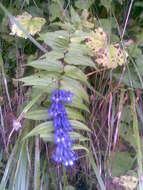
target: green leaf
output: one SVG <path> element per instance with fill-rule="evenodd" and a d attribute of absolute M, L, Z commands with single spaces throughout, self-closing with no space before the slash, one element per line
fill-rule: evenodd
<path fill-rule="evenodd" d="M 72 102 L 73 103 L 67 106 L 72 107 L 80 109 L 89 113 L 90 112 L 88 107 L 84 104 L 82 99 L 76 96 L 74 96 Z"/>
<path fill-rule="evenodd" d="M 99 172 L 99 171 L 95 162 L 95 160 L 93 156 L 91 151 L 89 151 L 88 156 L 89 157 L 89 161 L 91 165 L 96 176 L 98 182 L 100 186 L 100 189 L 102 190 L 106 190 L 105 186 L 100 173 Z"/>
<path fill-rule="evenodd" d="M 102 5 L 108 10 L 106 11 L 109 11 L 111 7 L 112 0 L 101 0 L 100 3 Z"/>
<path fill-rule="evenodd" d="M 39 136 L 36 136 L 35 139 L 35 153 L 34 168 L 34 190 L 39 190 L 40 188 L 40 141 Z"/>
<path fill-rule="evenodd" d="M 54 82 L 55 84 L 57 80 L 57 76 L 55 74 L 51 74 L 44 72 L 46 73 L 42 72 L 44 73 L 41 72 L 41 73 L 29 76 L 19 79 L 19 81 L 21 81 L 25 83 L 24 85 L 27 86 L 35 86 L 33 85 L 37 86 L 35 85 L 40 86 L 45 86 L 43 87 L 51 86 Z"/>
<path fill-rule="evenodd" d="M 55 2 L 51 3 L 50 4 L 50 8 L 49 6 L 50 14 L 50 20 L 51 22 L 55 20 L 56 18 L 60 18 L 61 20 L 62 16 L 62 10 L 58 3 L 53 3 Z"/>
<path fill-rule="evenodd" d="M 69 185 L 65 187 L 65 190 L 74 190 L 76 189 L 72 186 L 69 186 Z"/>
<path fill-rule="evenodd" d="M 42 123 L 37 126 L 28 133 L 24 138 L 25 139 L 30 137 L 35 136 L 39 134 L 40 134 L 41 137 L 42 133 L 44 135 L 50 133 L 54 130 L 53 126 L 53 122 L 52 121 L 49 121 Z"/>
<path fill-rule="evenodd" d="M 84 32 L 81 30 L 76 30 L 73 34 L 72 32 L 70 39 L 71 43 L 69 45 L 70 48 L 74 48 L 75 47 L 79 53 L 79 50 L 81 52 L 85 52 L 85 53 L 89 52 L 89 50 L 85 44 L 81 44 L 81 42 L 85 41 L 89 35 L 89 32 Z"/>
<path fill-rule="evenodd" d="M 76 79 L 82 82 L 87 83 L 87 78 L 85 74 L 84 74 L 82 70 L 81 70 L 77 67 L 69 65 L 66 65 L 64 68 L 65 76 L 75 79 Z"/>
<path fill-rule="evenodd" d="M 133 129 L 131 125 L 132 124 L 128 124 L 121 122 L 119 126 L 119 136 L 123 138 L 125 142 L 129 143 L 129 145 L 136 149 L 135 139 L 134 138 Z"/>
<path fill-rule="evenodd" d="M 72 140 L 76 140 L 83 141 L 90 140 L 79 133 L 75 132 L 70 132 L 70 136 Z"/>
<path fill-rule="evenodd" d="M 31 66 L 38 69 L 46 70 L 50 72 L 59 72 L 59 73 L 63 72 L 63 66 L 60 61 L 56 60 L 52 60 L 45 58 L 47 59 L 39 59 L 35 61 L 31 62 L 26 65 Z"/>
<path fill-rule="evenodd" d="M 71 16 L 71 20 L 73 24 L 77 24 L 81 23 L 81 20 L 79 16 L 76 11 L 72 8 L 72 5 L 70 10 Z"/>
<path fill-rule="evenodd" d="M 74 145 L 73 145 L 72 149 L 75 150 L 85 150 L 88 154 L 89 152 L 89 150 L 85 147 L 81 145 L 77 144 L 76 144 Z"/>
<path fill-rule="evenodd" d="M 40 35 L 39 39 L 43 41 L 53 49 L 59 51 L 63 52 L 67 50 L 69 43 L 69 34 L 68 32 L 63 30 L 58 30 L 60 31 L 50 32 L 44 33 L 40 34 Z"/>
<path fill-rule="evenodd" d="M 81 141 L 85 141 L 89 140 L 89 139 L 80 134 L 76 132 L 70 132 L 69 135 L 70 133 L 70 138 L 73 140 L 77 140 L 83 142 Z M 54 135 L 52 132 L 51 134 L 49 133 L 45 134 L 47 133 L 43 134 L 44 133 L 40 134 L 40 136 L 44 141 L 49 142 L 53 142 L 54 140 Z"/>
<path fill-rule="evenodd" d="M 106 18 L 100 19 L 101 24 L 100 22 L 99 27 L 102 26 L 102 27 L 105 33 L 106 31 L 111 37 L 109 38 L 112 38 L 112 33 L 111 32 L 112 28 L 116 28 L 116 23 L 114 18 L 110 17 L 111 18 L 105 19 Z"/>
<path fill-rule="evenodd" d="M 49 119 L 48 109 L 40 109 L 40 108 L 37 110 L 29 111 L 23 116 L 28 119 L 40 121 L 41 120 L 45 120 Z M 67 107 L 69 108 L 66 108 L 69 119 L 77 120 L 81 121 L 85 121 L 84 117 L 82 115 L 79 111 L 79 110 L 73 108 Z"/>
<path fill-rule="evenodd" d="M 75 120 L 69 120 L 70 123 L 74 129 L 83 130 L 90 132 L 92 131 L 84 124 L 79 121 Z"/>
<path fill-rule="evenodd" d="M 33 129 L 25 136 L 23 140 L 30 137 L 35 136 L 39 134 L 41 136 L 45 135 L 45 134 L 47 135 L 54 131 L 53 123 L 52 121 L 49 121 L 42 123 L 37 126 Z M 69 120 L 69 121 L 74 129 L 83 130 L 87 130 L 85 131 L 91 132 L 89 128 L 84 124 L 78 121 L 74 120 Z"/>
<path fill-rule="evenodd" d="M 75 2 L 75 6 L 79 9 L 89 9 L 93 2 L 92 0 L 78 0 L 76 1 Z"/>
<path fill-rule="evenodd" d="M 68 108 L 66 108 L 69 119 L 77 120 L 82 121 L 84 122 L 85 120 L 83 116 L 82 115 L 79 110 L 72 108 L 66 107 Z"/>
<path fill-rule="evenodd" d="M 125 105 L 123 108 L 123 111 L 122 112 L 120 121 L 130 124 L 132 123 L 129 123 L 133 120 L 131 112 L 130 107 L 129 105 Z"/>
<path fill-rule="evenodd" d="M 48 113 L 48 109 L 37 109 L 39 110 L 35 110 L 27 112 L 24 116 L 26 119 L 36 120 L 40 120 L 38 121 L 43 120 L 47 120 L 49 118 Z"/>
<path fill-rule="evenodd" d="M 116 152 L 113 161 L 111 158 L 111 165 L 112 175 L 114 176 L 118 176 L 125 175 L 128 171 L 132 169 L 133 164 L 134 160 L 128 152 Z"/>
<path fill-rule="evenodd" d="M 140 2 L 138 1 L 134 3 L 134 6 L 142 8 L 140 7 L 143 7 L 143 2 Z"/>
<path fill-rule="evenodd" d="M 140 74 L 143 76 L 142 72 L 143 74 L 143 55 L 139 55 L 141 56 L 138 56 L 136 60 L 137 68 Z"/>
<path fill-rule="evenodd" d="M 44 54 L 39 58 L 44 59 L 46 59 L 54 61 L 57 60 L 64 58 L 64 53 L 56 51 L 53 50 L 53 51 L 48 52 Z"/>
<path fill-rule="evenodd" d="M 123 77 L 121 82 L 130 87 L 131 87 L 131 84 L 132 81 L 133 88 L 138 88 L 142 89 L 142 87 L 141 82 L 140 82 L 138 77 L 136 73 L 135 72 L 131 72 L 131 81 L 130 83 L 130 80 L 128 74 L 126 73 Z M 120 80 L 121 74 L 116 73 L 112 75 L 117 79 Z"/>
<path fill-rule="evenodd" d="M 64 59 L 67 64 L 79 66 L 87 66 L 91 67 L 96 68 L 95 64 L 90 57 L 77 53 L 79 52 L 75 50 L 69 50 L 69 52 L 65 55 L 65 59 Z"/>
<path fill-rule="evenodd" d="M 61 81 L 61 89 L 65 89 L 70 91 L 76 96 L 80 98 L 81 98 L 87 102 L 89 102 L 89 98 L 87 93 L 85 89 L 84 89 L 80 83 L 80 82 L 77 81 L 73 79 L 67 77 L 63 77 Z"/>

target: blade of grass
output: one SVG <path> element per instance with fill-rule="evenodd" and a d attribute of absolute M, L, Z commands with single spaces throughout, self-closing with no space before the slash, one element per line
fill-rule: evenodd
<path fill-rule="evenodd" d="M 40 153 L 39 140 L 39 136 L 36 136 L 35 139 L 35 156 L 34 171 L 34 190 L 40 190 Z"/>
<path fill-rule="evenodd" d="M 17 141 L 12 151 L 11 155 L 10 155 L 7 163 L 5 169 L 2 179 L 0 185 L 2 188 L 6 188 L 6 185 L 8 181 L 11 171 L 12 167 L 12 163 L 15 156 L 15 154 L 17 150 L 19 141 L 17 139 Z"/>
<path fill-rule="evenodd" d="M 12 112 L 12 109 L 10 97 L 8 89 L 6 75 L 5 74 L 3 61 L 1 53 L 0 54 L 0 64 L 3 78 L 5 89 L 8 100 L 9 106 Z"/>
<path fill-rule="evenodd" d="M 19 189 L 20 190 L 28 190 L 29 182 L 29 178 L 28 180 L 27 176 L 29 172 L 28 163 L 26 150 L 26 146 L 25 141 L 23 144 L 22 142 L 22 146 L 21 144 L 19 148 L 20 150 L 20 151 L 17 164 L 16 165 L 16 169 L 13 181 L 12 189 L 15 190 Z"/>
<path fill-rule="evenodd" d="M 101 177 L 97 168 L 97 166 L 95 162 L 91 151 L 89 151 L 88 155 L 90 163 L 92 167 L 97 179 L 100 186 L 101 190 L 106 190 L 104 183 Z"/>
<path fill-rule="evenodd" d="M 131 108 L 131 109 L 133 117 L 133 128 L 134 134 L 136 145 L 137 162 L 138 166 L 137 169 L 139 180 L 139 190 L 142 190 L 143 188 L 142 177 L 143 179 L 143 172 L 142 157 L 142 153 L 141 142 L 139 133 L 138 118 L 137 120 L 136 106 L 135 99 L 133 91 L 130 91 Z"/>

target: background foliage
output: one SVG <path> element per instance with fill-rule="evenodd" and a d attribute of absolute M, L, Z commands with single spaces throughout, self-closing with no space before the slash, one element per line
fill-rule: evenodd
<path fill-rule="evenodd" d="M 143 2 L 140 0 L 133 1 L 119 0 L 67 0 L 23 0 L 5 0 L 0 2 L 0 128 L 1 140 L 0 163 L 0 176 L 1 180 L 0 187 L 3 190 L 20 190 L 35 189 L 33 190 L 60 189 L 71 190 L 76 189 L 80 190 L 93 189 L 143 189 L 142 178 L 143 174 L 142 163 L 142 135 L 143 131 L 142 126 L 143 122 L 142 93 L 143 83 L 142 79 L 143 63 L 143 55 L 142 51 L 143 45 L 143 33 L 142 29 L 143 23 Z M 71 90 L 75 95 L 72 106 L 67 106 L 67 109 L 70 121 L 75 131 L 71 136 L 76 141 L 76 145 L 73 148 L 78 151 L 79 159 L 73 168 L 64 169 L 64 166 L 58 166 L 52 161 L 51 156 L 54 150 L 53 139 L 53 131 L 52 124 L 48 117 L 49 97 L 50 92 L 57 87 L 57 80 L 61 81 L 61 88 Z M 87 36 L 100 26 L 107 35 L 108 41 L 108 47 L 112 44 L 119 43 L 122 49 L 129 53 L 125 64 L 114 69 L 100 66 L 95 61 L 91 51 L 86 45 Z M 31 36 L 28 30 L 23 32 L 27 39 L 10 35 L 11 22 L 14 20 L 13 16 L 21 15 L 26 11 L 34 17 L 41 17 L 46 20 L 46 24 L 42 27 L 42 31 L 33 36 Z M 29 26 L 32 28 L 37 24 L 30 20 Z M 22 31 L 21 25 L 17 25 Z"/>

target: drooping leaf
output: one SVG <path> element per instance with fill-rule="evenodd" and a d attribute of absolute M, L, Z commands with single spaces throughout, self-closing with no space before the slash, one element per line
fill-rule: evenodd
<path fill-rule="evenodd" d="M 43 135 L 41 134 L 46 134 L 50 133 L 54 130 L 53 126 L 53 122 L 52 121 L 49 121 L 42 123 L 37 126 L 24 137 L 24 139 L 34 136 L 39 135 L 37 134 Z"/>
<path fill-rule="evenodd" d="M 86 126 L 86 125 L 79 121 L 75 120 L 69 120 L 70 123 L 74 129 L 80 130 L 84 130 L 90 132 L 92 131 Z"/>
<path fill-rule="evenodd" d="M 83 70 L 81 70 L 77 67 L 69 65 L 66 65 L 64 68 L 65 76 L 70 77 L 74 79 L 76 79 L 82 82 L 87 83 L 87 79 L 86 75 L 81 71 Z"/>
<path fill-rule="evenodd" d="M 80 134 L 76 132 L 70 132 L 69 135 L 70 133 L 70 138 L 75 141 L 80 141 L 80 142 L 84 141 L 88 141 L 89 139 Z M 40 134 L 40 136 L 43 140 L 47 142 L 51 142 L 52 141 L 53 142 L 54 141 L 54 137 L 53 133 L 49 133 L 45 134 L 41 133 L 43 134 Z"/>
<path fill-rule="evenodd" d="M 82 99 L 76 96 L 74 96 L 72 102 L 73 103 L 67 106 L 77 108 L 84 111 L 85 111 L 89 113 L 89 109 L 87 105 L 84 103 Z"/>
<path fill-rule="evenodd" d="M 68 108 L 66 108 L 69 119 L 77 120 L 85 122 L 85 119 L 80 111 L 76 109 L 67 107 Z"/>
<path fill-rule="evenodd" d="M 31 111 L 29 111 L 23 116 L 28 119 L 40 121 L 41 120 L 45 120 L 49 119 L 48 109 L 43 109 L 39 108 L 39 109 Z M 79 110 L 72 108 L 68 107 L 66 108 L 69 119 L 77 120 L 81 121 L 85 121 L 84 117 L 82 115 L 79 111 Z"/>
<path fill-rule="evenodd" d="M 80 83 L 80 82 L 77 81 L 73 79 L 67 77 L 63 77 L 61 81 L 61 89 L 66 89 L 70 91 L 76 96 L 80 98 L 81 98 L 87 102 L 89 102 L 89 99 L 87 93 L 84 89 Z"/>
<path fill-rule="evenodd" d="M 48 109 L 43 109 L 39 108 L 39 109 L 27 112 L 24 116 L 26 119 L 37 120 L 37 121 L 40 120 L 38 121 L 43 120 L 47 120 L 49 118 L 48 113 Z"/>
<path fill-rule="evenodd" d="M 87 154 L 88 152 L 89 154 L 89 150 L 85 147 L 81 145 L 77 144 L 75 145 L 73 145 L 72 149 L 75 150 L 85 150 Z"/>
<path fill-rule="evenodd" d="M 47 121 L 45 122 L 40 124 L 30 131 L 24 138 L 25 139 L 30 137 L 35 136 L 39 134 L 41 137 L 41 135 L 50 134 L 54 131 L 53 122 L 51 121 Z M 74 120 L 69 120 L 70 123 L 75 130 L 77 129 L 78 130 L 84 130 L 90 132 L 91 132 L 89 128 L 84 124 L 78 121 Z"/>

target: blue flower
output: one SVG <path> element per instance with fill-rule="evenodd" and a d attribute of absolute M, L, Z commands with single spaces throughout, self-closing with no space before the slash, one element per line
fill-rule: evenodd
<path fill-rule="evenodd" d="M 75 160 L 77 160 L 77 156 L 76 156 L 74 151 L 71 150 L 72 148 L 73 143 L 70 137 L 69 132 L 73 131 L 72 130 L 72 127 L 68 119 L 67 113 L 65 107 L 65 105 L 66 103 L 71 104 L 72 102 L 73 93 L 72 92 L 63 90 L 57 89 L 53 92 L 52 91 L 51 97 L 50 99 L 52 103 L 50 108 L 49 110 L 49 114 L 53 121 L 55 131 L 54 136 L 54 141 L 57 146 L 56 149 L 54 156 L 53 154 L 53 159 L 58 163 L 62 163 L 66 166 L 71 166 L 73 165 Z"/>

